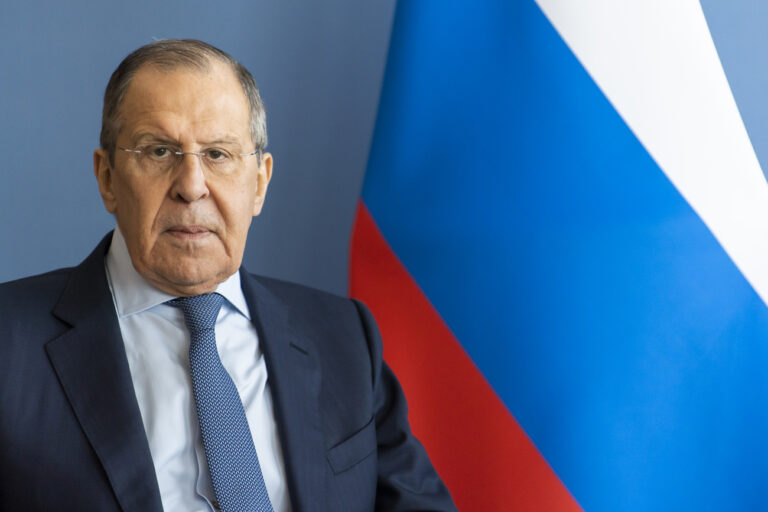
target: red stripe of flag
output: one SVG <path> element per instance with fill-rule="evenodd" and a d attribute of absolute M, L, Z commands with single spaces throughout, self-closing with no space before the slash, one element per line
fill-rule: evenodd
<path fill-rule="evenodd" d="M 389 246 L 362 201 L 359 204 L 352 238 L 350 268 L 350 294 L 366 303 L 375 315 L 384 340 L 384 357 L 399 379 L 409 403 L 409 417 L 412 428 L 427 450 L 434 465 L 449 488 L 460 510 L 481 512 L 518 510 L 533 511 L 576 511 L 581 509 L 462 348 L 449 329 Z"/>

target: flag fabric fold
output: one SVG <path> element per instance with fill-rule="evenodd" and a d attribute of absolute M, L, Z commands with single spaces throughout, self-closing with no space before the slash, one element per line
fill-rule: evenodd
<path fill-rule="evenodd" d="M 465 5 L 427 1 L 398 3 L 373 143 L 351 246 L 350 292 L 371 306 L 384 335 L 385 357 L 401 380 L 410 404 L 411 422 L 462 510 L 755 510 L 767 504 L 763 483 L 768 475 L 766 441 L 768 385 L 768 309 L 719 242 L 637 136 L 536 3 L 523 0 Z"/>

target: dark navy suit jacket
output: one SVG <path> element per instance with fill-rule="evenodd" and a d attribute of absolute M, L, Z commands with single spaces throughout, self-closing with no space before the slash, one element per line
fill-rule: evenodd
<path fill-rule="evenodd" d="M 104 260 L 111 238 L 109 234 L 86 260 L 78 266 L 0 285 L 0 510 L 105 511 L 150 512 L 162 510 L 154 468 L 135 395 L 116 314 L 106 278 Z M 408 426 L 405 400 L 396 380 L 382 360 L 380 337 L 370 313 L 360 303 L 289 283 L 254 276 L 241 271 L 242 285 L 266 358 L 293 510 L 298 511 L 455 510 L 447 491 Z"/>

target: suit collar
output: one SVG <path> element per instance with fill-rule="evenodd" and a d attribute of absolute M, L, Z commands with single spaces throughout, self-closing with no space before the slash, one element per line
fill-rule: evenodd
<path fill-rule="evenodd" d="M 53 312 L 56 316 L 73 327 L 46 345 L 46 351 L 75 414 L 105 471 L 118 501 L 124 511 L 163 511 L 153 464 L 134 391 L 124 347 L 104 268 L 104 258 L 111 240 L 110 232 L 85 261 L 72 270 L 69 280 Z"/>
<path fill-rule="evenodd" d="M 286 303 L 257 278 L 241 268 L 241 283 L 266 360 L 271 391 L 291 498 L 293 511 L 325 510 L 325 491 L 326 463 L 323 432 L 319 404 L 319 392 L 321 385 L 321 373 L 318 358 L 310 338 L 297 327 L 291 305 Z"/>

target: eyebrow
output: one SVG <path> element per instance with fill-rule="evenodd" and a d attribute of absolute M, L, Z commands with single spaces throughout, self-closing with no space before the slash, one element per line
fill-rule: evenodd
<path fill-rule="evenodd" d="M 202 142 L 201 144 L 207 145 L 216 144 L 225 144 L 240 145 L 239 141 L 235 138 L 231 137 L 223 137 L 225 138 L 214 139 L 216 140 Z"/>
<path fill-rule="evenodd" d="M 134 144 L 146 140 L 150 140 L 170 145 L 181 146 L 180 142 L 178 140 L 151 132 L 138 132 L 133 139 Z M 225 136 L 209 141 L 198 142 L 198 144 L 202 146 L 219 145 L 230 145 L 239 147 L 243 147 L 236 138 L 225 135 Z"/>
<path fill-rule="evenodd" d="M 179 142 L 169 137 L 150 132 L 139 132 L 132 137 L 132 142 L 135 144 L 146 140 L 150 140 L 156 142 L 165 143 L 171 145 L 180 146 Z"/>

